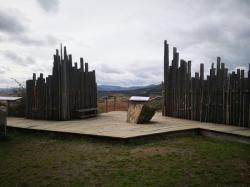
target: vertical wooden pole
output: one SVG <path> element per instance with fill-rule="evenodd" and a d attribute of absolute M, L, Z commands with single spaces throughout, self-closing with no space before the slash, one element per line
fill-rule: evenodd
<path fill-rule="evenodd" d="M 164 42 L 164 78 L 163 95 L 163 106 L 162 111 L 164 116 L 166 116 L 168 112 L 167 111 L 167 99 L 168 91 L 167 87 L 168 83 L 169 67 L 169 46 L 166 40 Z"/>

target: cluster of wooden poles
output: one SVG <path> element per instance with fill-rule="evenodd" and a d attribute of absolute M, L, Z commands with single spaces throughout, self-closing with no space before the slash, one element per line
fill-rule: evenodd
<path fill-rule="evenodd" d="M 54 58 L 53 70 L 52 74 L 45 78 L 43 78 L 43 74 L 40 74 L 40 77 L 36 78 L 36 74 L 33 74 L 33 80 L 26 80 L 26 114 L 27 118 L 39 119 L 60 120 L 67 120 L 72 119 L 76 117 L 76 111 L 82 109 L 86 109 L 97 108 L 97 86 L 96 82 L 95 71 L 89 71 L 88 63 L 84 63 L 83 58 L 80 58 L 80 68 L 78 68 L 76 61 L 72 67 L 72 55 L 67 55 L 66 47 L 64 47 L 64 55 L 62 52 L 62 45 L 59 56 L 59 50 L 57 49 Z"/>
<path fill-rule="evenodd" d="M 221 63 L 220 57 L 217 58 L 217 65 L 215 69 L 213 62 L 209 73 L 205 80 L 204 75 L 204 64 L 200 64 L 200 73 L 196 72 L 193 78 L 191 74 L 191 61 L 180 60 L 180 66 L 179 63 L 179 54 L 174 46 L 173 51 L 173 58 L 171 67 L 169 64 L 169 46 L 165 40 L 164 47 L 164 71 L 163 94 L 163 115 L 207 122 L 221 123 L 246 127 L 250 127 L 250 71 L 248 71 L 246 76 L 244 70 L 237 69 L 236 71 L 229 72 L 224 63 Z"/>

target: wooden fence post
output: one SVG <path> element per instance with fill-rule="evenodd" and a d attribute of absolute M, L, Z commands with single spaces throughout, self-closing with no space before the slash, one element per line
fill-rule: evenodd
<path fill-rule="evenodd" d="M 179 54 L 176 47 L 173 48 L 173 58 L 171 66 L 169 63 L 169 46 L 165 40 L 164 45 L 164 80 L 162 88 L 163 98 L 163 115 L 195 120 L 218 123 L 224 123 L 234 125 L 250 127 L 250 63 L 249 68 L 246 78 L 244 70 L 237 69 L 236 72 L 229 73 L 224 63 L 221 62 L 221 58 L 217 56 L 216 69 L 213 62 L 209 73 L 205 80 L 204 64 L 200 64 L 200 73 L 196 72 L 194 77 L 191 76 L 191 61 L 186 62 L 185 60 L 181 60 L 179 65 Z"/>

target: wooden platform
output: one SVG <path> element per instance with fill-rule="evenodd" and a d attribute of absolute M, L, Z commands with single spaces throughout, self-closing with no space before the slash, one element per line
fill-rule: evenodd
<path fill-rule="evenodd" d="M 8 118 L 8 127 L 25 129 L 30 130 L 46 131 L 58 133 L 63 133 L 83 135 L 111 138 L 126 140 L 140 138 L 150 136 L 168 135 L 182 133 L 186 132 L 219 137 L 225 138 L 234 139 L 241 142 L 250 143 L 250 128 L 245 128 L 241 127 L 217 124 L 209 123 L 204 123 L 193 121 L 161 116 L 161 113 L 156 113 L 152 120 L 151 124 L 131 124 L 126 122 L 126 112 L 116 111 L 115 112 L 103 113 L 96 117 L 82 120 L 64 121 L 55 121 L 33 120 L 22 118 L 14 118 L 12 117 Z"/>

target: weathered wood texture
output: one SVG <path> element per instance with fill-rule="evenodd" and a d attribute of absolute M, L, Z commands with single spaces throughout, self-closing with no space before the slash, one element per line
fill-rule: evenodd
<path fill-rule="evenodd" d="M 142 102 L 138 103 L 139 102 L 130 102 L 129 105 L 127 115 L 127 122 L 131 123 L 142 124 L 149 123 L 152 118 L 156 112 L 154 108 L 150 106 L 150 104 Z"/>
<path fill-rule="evenodd" d="M 205 80 L 204 73 L 204 64 L 200 64 L 200 73 L 196 72 L 194 77 L 191 76 L 191 61 L 180 60 L 180 66 L 179 63 L 179 54 L 176 48 L 173 49 L 173 58 L 171 67 L 169 64 L 169 46 L 165 40 L 164 47 L 164 71 L 163 94 L 163 116 L 170 116 L 207 122 L 221 123 L 246 127 L 250 127 L 250 70 L 246 77 L 244 70 L 237 69 L 237 71 L 232 71 L 230 74 L 224 63 L 221 63 L 220 57 L 217 58 L 216 69 L 213 62 L 209 73 Z"/>
<path fill-rule="evenodd" d="M 3 106 L 0 106 L 0 138 L 2 138 L 6 137 L 6 133 L 7 119 L 7 108 Z"/>
<path fill-rule="evenodd" d="M 88 71 L 88 63 L 84 63 L 83 58 L 80 58 L 80 69 L 75 62 L 73 67 L 72 64 L 72 55 L 67 55 L 66 47 L 64 47 L 64 54 L 62 54 L 62 45 L 61 47 L 61 53 L 59 56 L 59 50 L 56 50 L 56 54 L 54 56 L 54 62 L 53 67 L 52 74 L 45 78 L 40 74 L 39 78 L 36 78 L 36 74 L 33 74 L 33 80 L 26 80 L 26 92 L 27 96 L 26 103 L 26 117 L 36 119 L 64 120 L 72 119 L 76 117 L 76 111 L 80 109 L 97 108 L 97 86 L 96 82 L 95 71 Z"/>

